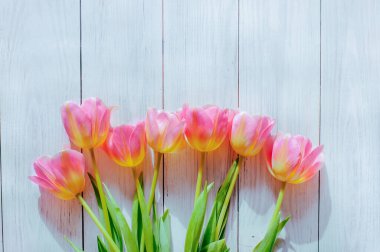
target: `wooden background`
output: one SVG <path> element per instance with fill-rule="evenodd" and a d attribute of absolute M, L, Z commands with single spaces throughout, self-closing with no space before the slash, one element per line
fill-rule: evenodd
<path fill-rule="evenodd" d="M 268 114 L 277 120 L 276 130 L 309 136 L 315 144 L 325 144 L 326 165 L 317 176 L 306 184 L 288 187 L 282 210 L 294 217 L 284 230 L 278 251 L 379 251 L 377 241 L 380 225 L 380 0 L 178 0 L 0 0 L 1 156 L 1 251 L 71 251 L 63 237 L 67 236 L 88 251 L 96 251 L 96 228 L 77 202 L 63 202 L 40 190 L 26 178 L 32 174 L 32 161 L 40 155 L 52 155 L 69 144 L 61 122 L 59 108 L 65 100 L 79 101 L 90 96 L 100 96 L 106 104 L 119 106 L 112 115 L 113 126 L 142 119 L 148 106 L 175 110 L 184 103 L 192 105 L 214 104 L 248 111 L 253 114 Z M 231 251 L 249 251 L 262 238 L 273 209 L 279 184 L 265 171 L 261 158 L 250 158 L 244 164 L 232 202 L 227 238 Z M 198 153 L 188 149 L 181 153 L 165 156 L 157 194 L 160 209 L 171 208 L 174 251 L 182 251 L 187 223 L 192 208 Z M 102 176 L 130 219 L 133 186 L 131 171 L 113 164 L 98 150 Z M 219 185 L 235 155 L 227 144 L 207 157 L 206 179 Z M 146 172 L 146 184 L 150 183 L 152 172 L 152 158 L 150 154 L 142 166 Z M 94 197 L 89 187 L 84 196 L 94 206 Z"/>

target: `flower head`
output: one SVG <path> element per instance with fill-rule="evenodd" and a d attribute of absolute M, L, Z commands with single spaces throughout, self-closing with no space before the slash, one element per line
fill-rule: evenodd
<path fill-rule="evenodd" d="M 69 200 L 74 198 L 84 190 L 85 182 L 85 160 L 83 154 L 74 150 L 65 150 L 52 157 L 41 157 L 36 160 L 33 165 L 37 175 L 29 177 L 32 181 L 48 191 L 58 198 L 65 200 Z"/>
<path fill-rule="evenodd" d="M 183 133 L 184 125 L 184 121 L 179 118 L 177 114 L 163 111 L 159 111 L 153 108 L 148 110 L 145 122 L 145 128 L 147 141 L 150 146 L 156 151 L 162 153 L 169 153 L 177 151 L 185 146 L 185 141 Z"/>
<path fill-rule="evenodd" d="M 236 114 L 232 122 L 230 140 L 232 148 L 240 155 L 245 156 L 253 156 L 259 153 L 264 145 L 267 139 L 270 135 L 271 131 L 274 126 L 274 122 L 271 118 L 264 116 L 250 116 L 245 112 L 241 112 Z"/>
<path fill-rule="evenodd" d="M 121 166 L 126 167 L 134 167 L 140 164 L 143 160 L 145 156 L 146 150 L 146 143 L 144 122 L 143 121 L 133 125 L 124 125 L 113 128 L 111 128 L 108 136 L 104 146 L 105 150 L 112 160 Z"/>
<path fill-rule="evenodd" d="M 287 135 L 279 135 L 276 137 L 271 137 L 267 142 L 265 146 L 265 154 L 269 172 L 277 179 L 288 183 L 295 184 L 302 183 L 312 178 L 320 169 L 323 164 L 324 157 L 322 151 L 324 146 L 319 146 L 313 149 L 312 148 L 312 144 L 310 140 L 300 135 L 293 136 Z"/>
<path fill-rule="evenodd" d="M 228 114 L 229 114 L 227 109 L 222 109 L 217 106 L 210 105 L 200 108 L 191 108 L 184 106 L 181 113 L 185 121 L 185 126 L 184 133 L 187 141 L 190 146 L 195 149 L 202 152 L 207 152 L 212 151 L 218 148 L 222 144 L 226 137 L 228 132 Z"/>
<path fill-rule="evenodd" d="M 67 102 L 62 106 L 61 111 L 62 120 L 66 131 L 72 143 L 77 147 L 86 149 L 98 147 L 103 144 L 107 137 L 110 125 L 110 117 L 111 109 L 105 106 L 99 98 L 90 98 L 83 101 L 82 105 L 72 102 Z"/>

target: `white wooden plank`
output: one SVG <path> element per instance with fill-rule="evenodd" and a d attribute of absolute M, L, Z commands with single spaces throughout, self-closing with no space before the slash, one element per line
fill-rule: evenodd
<path fill-rule="evenodd" d="M 305 135 L 311 138 L 314 143 L 318 144 L 319 134 L 319 1 L 315 0 L 304 1 L 300 0 L 294 1 L 262 0 L 256 1 L 240 0 L 240 10 L 239 53 L 240 57 L 239 72 L 239 104 L 241 109 L 253 114 L 266 114 L 274 117 L 279 131 Z M 267 172 L 265 164 L 260 157 L 248 159 L 240 176 L 239 207 L 239 251 L 250 251 L 263 237 L 272 214 L 277 197 L 279 183 Z M 286 237 L 279 248 L 280 251 L 317 251 L 318 247 L 318 176 L 312 180 L 303 185 L 288 186 L 282 208 L 284 216 L 289 214 L 293 216 L 283 232 L 282 237 Z"/>
<path fill-rule="evenodd" d="M 80 204 L 75 201 L 62 201 L 39 189 L 26 178 L 34 173 L 32 163 L 38 156 L 47 155 L 53 155 L 69 143 L 62 125 L 60 115 L 60 107 L 66 99 L 79 100 L 80 94 L 79 53 L 79 2 L 73 0 L 63 1 L 54 0 L 24 1 L 5 0 L 0 2 L 0 32 L 1 46 L 0 50 L 1 115 L 1 135 L 3 223 L 4 251 L 69 251 L 70 247 L 64 239 L 65 235 L 81 247 L 82 243 L 82 214 Z"/>
<path fill-rule="evenodd" d="M 3 252 L 3 224 L 2 203 L 2 199 L 0 202 L 0 217 L 1 215 L 0 222 L 1 229 L 0 234 L 0 252 Z M 1 152 L 2 154 L 1 147 L 1 127 L 1 108 L 0 110 L 0 192 L 2 196 L 2 193 L 2 159 Z M 1 97 L 1 93 L 3 93 L 2 88 L 0 85 L 0 99 Z M 2 51 L 0 49 L 0 56 Z"/>
<path fill-rule="evenodd" d="M 116 105 L 117 107 L 112 114 L 111 121 L 113 126 L 145 120 L 146 111 L 148 107 L 162 107 L 162 31 L 161 23 L 162 13 L 161 1 L 122 1 L 82 0 L 82 30 L 83 84 L 82 89 L 84 98 L 92 96 L 99 96 L 107 105 Z M 98 151 L 97 156 L 100 163 L 100 172 L 104 181 L 110 189 L 126 215 L 130 219 L 133 198 L 135 190 L 131 169 L 119 167 L 106 157 L 102 151 Z M 84 226 L 85 234 L 85 251 L 95 251 L 97 230 L 91 219 L 85 216 Z M 144 169 L 146 194 L 149 193 L 152 171 L 152 155 L 148 152 L 146 160 L 140 168 Z M 160 176 L 157 187 L 156 199 L 159 203 L 159 209 L 162 209 L 162 178 Z M 92 206 L 96 206 L 95 199 L 92 191 L 89 187 L 85 198 L 90 200 Z"/>
<path fill-rule="evenodd" d="M 320 226 L 320 251 L 379 251 L 378 232 L 380 228 L 380 172 L 379 168 L 380 158 L 380 109 L 380 71 L 380 30 L 378 25 L 380 21 L 380 2 L 368 0 L 360 1 L 335 1 L 322 1 L 322 111 L 321 140 L 325 145 L 326 167 L 321 173 Z"/>
<path fill-rule="evenodd" d="M 237 70 L 238 12 L 237 1 L 198 1 L 172 1 L 164 2 L 164 77 L 164 99 L 165 109 L 175 110 L 187 102 L 191 106 L 201 106 L 207 104 L 214 104 L 224 107 L 237 108 Z M 179 154 L 165 155 L 165 196 L 164 200 L 165 208 L 170 208 L 172 215 L 173 245 L 173 251 L 183 251 L 185 236 L 189 218 L 192 211 L 197 173 L 197 166 L 200 154 L 188 148 Z M 204 181 L 215 181 L 215 188 L 210 194 L 209 203 L 213 201 L 216 191 L 224 177 L 232 161 L 231 152 L 227 141 L 223 147 L 207 156 L 207 165 L 205 171 Z M 232 251 L 236 251 L 237 225 L 236 199 L 232 198 L 230 221 L 228 225 L 227 241 Z"/>

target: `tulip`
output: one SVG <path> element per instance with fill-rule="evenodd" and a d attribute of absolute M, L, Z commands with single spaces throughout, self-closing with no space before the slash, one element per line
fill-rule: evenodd
<path fill-rule="evenodd" d="M 42 157 L 36 160 L 33 165 L 37 176 L 29 176 L 32 181 L 48 191 L 58 198 L 64 200 L 69 200 L 73 199 L 84 190 L 85 184 L 85 160 L 82 153 L 72 150 L 65 150 L 52 157 Z"/>
<path fill-rule="evenodd" d="M 228 207 L 239 173 L 244 157 L 255 156 L 260 152 L 269 136 L 271 131 L 274 126 L 274 122 L 271 118 L 264 116 L 251 116 L 244 112 L 234 114 L 230 128 L 230 140 L 231 146 L 236 153 L 240 156 L 229 187 L 224 201 L 216 227 L 215 238 L 219 237 L 222 227 L 224 219 L 224 215 L 226 214 Z"/>
<path fill-rule="evenodd" d="M 146 140 L 145 135 L 144 122 L 143 121 L 133 125 L 124 125 L 113 128 L 112 127 L 110 131 L 104 146 L 104 149 L 111 159 L 119 165 L 125 167 L 134 167 L 140 164 L 143 160 L 145 156 L 146 150 Z"/>
<path fill-rule="evenodd" d="M 105 106 L 99 98 L 90 98 L 83 101 L 82 105 L 72 102 L 66 102 L 61 109 L 61 114 L 64 127 L 72 143 L 79 148 L 89 149 L 101 146 L 106 139 L 110 125 L 110 117 L 111 109 Z"/>
<path fill-rule="evenodd" d="M 148 110 L 145 122 L 146 139 L 150 147 L 154 150 L 156 154 L 152 184 L 148 204 L 148 212 L 151 208 L 153 203 L 155 189 L 158 177 L 159 169 L 163 153 L 171 153 L 184 148 L 186 143 L 184 137 L 183 133 L 184 127 L 184 121 L 176 113 L 172 113 L 163 111 L 159 111 L 153 108 Z"/>
<path fill-rule="evenodd" d="M 234 116 L 232 123 L 230 141 L 232 147 L 235 152 L 242 156 L 246 157 L 250 156 L 254 156 L 260 152 L 269 136 L 274 125 L 274 121 L 270 118 L 265 116 L 250 116 L 245 112 L 241 112 Z"/>
<path fill-rule="evenodd" d="M 135 125 L 124 125 L 112 128 L 111 129 L 104 146 L 104 149 L 110 158 L 116 163 L 121 166 L 126 167 L 134 167 L 140 164 L 144 159 L 146 152 L 146 141 L 145 124 L 143 120 Z M 132 170 L 135 181 L 136 190 L 139 191 L 139 181 L 134 170 Z M 141 238 L 140 245 L 141 251 L 144 251 L 144 233 Z M 150 212 L 151 206 L 148 208 Z M 153 199 L 150 201 L 153 202 Z M 154 190 L 153 193 L 154 196 Z"/>
<path fill-rule="evenodd" d="M 270 137 L 267 141 L 264 147 L 265 158 L 267 163 L 267 167 L 269 171 L 274 177 L 282 182 L 278 197 L 272 218 L 268 228 L 267 234 L 262 242 L 257 245 L 254 251 L 267 251 L 272 248 L 276 240 L 277 239 L 267 240 L 271 238 L 273 230 L 276 230 L 275 237 L 276 238 L 279 232 L 278 227 L 280 231 L 289 219 L 288 217 L 280 223 L 280 211 L 287 183 L 293 184 L 297 184 L 305 182 L 311 179 L 319 171 L 323 164 L 323 146 L 319 146 L 313 149 L 311 141 L 307 137 L 296 135 L 298 136 L 284 135 L 281 134 L 276 137 Z"/>
<path fill-rule="evenodd" d="M 323 146 L 319 146 L 313 149 L 312 148 L 312 142 L 308 139 L 302 136 L 279 135 L 275 139 L 273 138 L 267 141 L 265 154 L 268 170 L 273 176 L 279 180 L 287 183 L 296 184 L 302 183 L 312 178 L 320 169 L 323 163 Z"/>
<path fill-rule="evenodd" d="M 103 214 L 107 231 L 111 236 L 111 228 L 104 191 L 94 153 L 94 148 L 101 146 L 106 141 L 110 126 L 110 117 L 111 109 L 105 106 L 103 102 L 98 98 L 88 98 L 80 105 L 73 102 L 66 102 L 61 109 L 61 114 L 64 127 L 72 143 L 80 148 L 87 149 L 90 151 L 92 163 L 94 168 L 94 173 L 98 189 L 102 207 Z"/>
<path fill-rule="evenodd" d="M 229 127 L 229 109 L 222 109 L 213 105 L 208 105 L 201 108 L 189 108 L 186 104 L 181 111 L 181 115 L 185 120 L 185 125 L 184 132 L 186 140 L 191 147 L 201 152 L 201 159 L 198 171 L 195 195 L 195 201 L 200 194 L 203 174 L 203 168 L 205 165 L 206 152 L 209 152 L 219 148 L 227 136 Z"/>
<path fill-rule="evenodd" d="M 147 143 L 151 146 L 154 151 L 161 153 L 171 153 L 181 149 L 185 146 L 185 140 L 183 134 L 184 126 L 185 122 L 179 118 L 177 114 L 163 111 L 159 111 L 153 108 L 148 110 L 145 122 L 145 127 Z"/>
<path fill-rule="evenodd" d="M 229 113 L 228 109 L 222 109 L 216 106 L 209 105 L 201 108 L 189 108 L 186 106 L 184 106 L 182 113 L 186 123 L 184 132 L 187 141 L 190 146 L 195 149 L 201 152 L 209 152 L 214 150 L 220 147 L 227 135 L 228 131 L 228 125 Z"/>
<path fill-rule="evenodd" d="M 114 251 L 119 251 L 117 246 L 108 233 L 81 195 L 85 186 L 85 159 L 82 153 L 74 150 L 64 150 L 51 158 L 47 157 L 42 157 L 36 160 L 33 165 L 37 176 L 31 176 L 29 177 L 32 181 L 48 191 L 58 198 L 65 200 L 69 200 L 77 198 L 107 240 Z"/>

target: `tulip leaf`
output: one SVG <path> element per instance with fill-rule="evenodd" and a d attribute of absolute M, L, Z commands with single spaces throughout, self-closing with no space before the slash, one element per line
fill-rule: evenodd
<path fill-rule="evenodd" d="M 109 209 L 110 206 L 108 202 L 107 203 L 107 207 L 109 215 L 112 238 L 119 248 L 120 251 L 123 251 L 123 240 L 121 232 L 118 221 L 114 215 L 112 218 L 112 216 Z"/>
<path fill-rule="evenodd" d="M 272 251 L 273 248 L 275 243 L 278 232 L 279 225 L 280 219 L 280 213 L 278 213 L 275 218 L 274 220 L 269 227 L 265 236 L 262 241 L 258 244 L 256 246 L 253 251 L 256 252 L 268 252 Z"/>
<path fill-rule="evenodd" d="M 256 246 L 253 251 L 256 252 L 261 252 L 272 251 L 276 243 L 277 239 L 278 236 L 284 227 L 290 219 L 290 216 L 286 217 L 285 219 L 280 222 L 280 212 L 277 217 L 275 222 L 269 227 L 267 233 L 262 241 L 259 242 Z"/>
<path fill-rule="evenodd" d="M 216 241 L 212 242 L 203 248 L 202 247 L 201 252 L 221 252 L 228 251 L 228 248 L 227 248 L 225 239 L 223 239 Z"/>
<path fill-rule="evenodd" d="M 292 216 L 287 216 L 286 218 L 279 223 L 277 231 L 277 237 L 279 234 L 290 219 L 291 217 Z"/>
<path fill-rule="evenodd" d="M 116 231 L 117 231 L 119 239 L 122 243 L 122 239 L 120 239 L 122 233 L 122 235 L 124 239 L 124 242 L 125 246 L 128 252 L 137 252 L 139 251 L 137 241 L 130 228 L 121 210 L 112 196 L 108 188 L 105 185 L 105 189 L 108 195 L 107 202 L 108 209 L 111 217 L 110 219 L 112 220 L 111 224 L 114 222 L 118 224 L 114 226 Z M 121 251 L 123 251 L 123 245 L 121 244 L 120 250 Z"/>
<path fill-rule="evenodd" d="M 202 231 L 207 205 L 208 194 L 213 186 L 213 183 L 209 184 L 211 185 L 205 186 L 204 190 L 195 201 L 194 207 L 188 226 L 185 243 L 185 252 L 194 252 L 198 250 L 199 244 L 199 239 Z"/>
<path fill-rule="evenodd" d="M 171 250 L 171 220 L 168 208 L 164 213 L 162 217 L 160 218 L 159 227 L 159 251 L 162 252 L 170 252 Z"/>
<path fill-rule="evenodd" d="M 202 243 L 201 247 L 202 249 L 215 240 L 215 235 L 217 223 L 220 217 L 221 210 L 229 188 L 234 174 L 236 170 L 238 162 L 238 157 L 233 163 L 230 168 L 225 178 L 216 195 L 212 209 L 205 231 L 202 239 Z M 219 235 L 219 239 L 224 237 L 225 225 L 228 217 L 229 205 L 228 206 L 227 211 L 223 219 L 223 224 L 221 232 Z"/>
<path fill-rule="evenodd" d="M 170 216 L 168 208 L 161 217 L 158 217 L 156 204 L 154 202 L 152 208 L 153 212 L 152 216 L 153 218 L 153 232 L 155 240 L 155 250 L 153 251 L 162 252 L 170 252 L 171 250 L 171 239 L 170 220 Z"/>
<path fill-rule="evenodd" d="M 100 238 L 101 237 L 97 236 L 97 242 L 98 248 L 98 252 L 108 252 L 108 251 L 105 244 L 104 243 Z"/>
<path fill-rule="evenodd" d="M 141 210 L 142 222 L 144 237 L 145 245 L 147 252 L 153 252 L 154 250 L 153 230 L 151 221 L 150 217 L 145 200 L 144 196 L 143 191 L 139 182 L 138 180 L 137 182 L 137 194 L 140 207 Z"/>
<path fill-rule="evenodd" d="M 105 245 L 101 239 L 100 240 L 99 236 L 97 236 L 97 242 L 98 248 L 98 252 L 108 252 Z"/>
<path fill-rule="evenodd" d="M 153 234 L 155 243 L 154 244 L 154 249 L 155 251 L 159 251 L 159 232 L 160 218 L 158 218 L 157 213 L 156 203 L 154 202 L 153 201 L 152 209 L 153 215 L 152 213 L 153 221 Z"/>
<path fill-rule="evenodd" d="M 69 244 L 73 249 L 75 252 L 85 252 L 77 246 L 69 239 L 65 236 L 64 238 Z"/>
<path fill-rule="evenodd" d="M 100 196 L 96 181 L 94 177 L 89 173 L 87 173 L 90 179 L 91 184 L 93 188 L 97 203 L 98 207 L 98 211 L 99 217 L 103 225 L 105 224 L 104 222 L 104 218 L 102 208 Z"/>
<path fill-rule="evenodd" d="M 134 196 L 132 207 L 132 231 L 135 238 L 138 242 L 138 246 L 140 246 L 141 237 L 142 237 L 143 228 L 142 221 L 141 210 L 138 199 L 137 192 Z M 141 175 L 139 179 L 141 185 L 143 185 L 143 180 Z"/>

